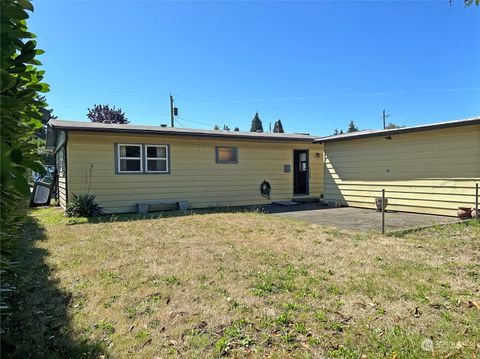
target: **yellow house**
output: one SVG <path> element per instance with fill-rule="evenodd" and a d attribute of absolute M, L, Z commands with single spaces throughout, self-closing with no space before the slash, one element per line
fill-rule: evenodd
<path fill-rule="evenodd" d="M 323 191 L 323 145 L 313 143 L 314 137 L 298 134 L 259 133 L 199 130 L 154 126 L 120 125 L 85 122 L 50 120 L 50 141 L 56 141 L 55 149 L 59 179 L 60 204 L 64 208 L 72 194 L 89 193 L 96 195 L 97 201 L 107 213 L 136 212 L 139 204 L 149 204 L 151 208 L 186 202 L 192 208 L 265 204 L 280 200 L 290 200 L 294 198 L 319 198 Z M 265 187 L 262 195 L 261 184 Z"/>
<path fill-rule="evenodd" d="M 480 118 L 476 118 L 388 130 L 372 131 L 363 131 L 318 139 L 314 142 L 324 145 L 325 155 L 325 201 L 331 205 L 336 205 L 369 208 L 375 208 L 375 198 L 380 196 L 384 188 L 389 210 L 456 216 L 457 206 L 475 207 L 475 185 L 480 182 Z"/>
<path fill-rule="evenodd" d="M 50 120 L 47 142 L 54 147 L 57 161 L 60 205 L 64 208 L 73 194 L 90 193 L 96 195 L 97 201 L 107 213 L 133 212 L 146 205 L 152 209 L 181 204 L 194 208 L 267 204 L 273 201 L 317 199 L 329 205 L 375 208 L 375 199 L 385 190 L 389 210 L 446 215 L 454 217 L 458 206 L 475 206 L 475 185 L 480 182 L 480 117 L 469 119 L 396 129 L 373 131 L 361 131 L 349 134 L 317 138 L 308 135 L 217 131 L 151 126 L 124 125 Z"/>

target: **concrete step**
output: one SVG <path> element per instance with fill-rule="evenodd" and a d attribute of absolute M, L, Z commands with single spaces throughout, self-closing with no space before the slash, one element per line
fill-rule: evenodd
<path fill-rule="evenodd" d="M 319 197 L 309 196 L 303 196 L 301 197 L 295 197 L 291 200 L 294 202 L 299 203 L 312 203 L 319 202 Z"/>

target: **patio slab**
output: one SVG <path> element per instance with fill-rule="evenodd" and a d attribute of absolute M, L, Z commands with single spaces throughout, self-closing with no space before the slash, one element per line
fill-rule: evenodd
<path fill-rule="evenodd" d="M 363 231 L 380 231 L 381 227 L 381 213 L 375 210 L 349 207 L 333 208 L 324 206 L 318 203 L 309 203 L 291 207 L 285 207 L 274 205 L 269 206 L 265 209 L 267 213 L 294 218 L 306 222 L 345 229 Z M 411 213 L 388 211 L 385 214 L 385 230 L 388 231 L 411 228 L 429 226 L 437 224 L 452 223 L 458 222 L 458 218 L 452 217 Z"/>

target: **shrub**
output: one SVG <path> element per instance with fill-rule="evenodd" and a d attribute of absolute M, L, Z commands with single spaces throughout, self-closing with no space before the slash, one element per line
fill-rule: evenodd
<path fill-rule="evenodd" d="M 67 204 L 66 211 L 66 215 L 70 217 L 91 217 L 98 216 L 104 214 L 102 208 L 96 203 L 95 199 L 95 195 L 87 194 L 73 194 L 72 200 Z"/>
<path fill-rule="evenodd" d="M 0 224 L 1 228 L 0 243 L 0 266 L 3 270 L 8 267 L 11 254 L 20 235 L 21 224 L 26 218 L 27 201 L 30 195 L 30 187 L 28 181 L 29 169 L 44 174 L 43 166 L 39 162 L 40 158 L 36 153 L 37 147 L 32 141 L 35 131 L 42 127 L 41 119 L 42 115 L 41 111 L 47 106 L 40 94 L 48 91 L 48 85 L 42 82 L 44 71 L 38 68 L 41 64 L 37 56 L 44 52 L 36 48 L 35 35 L 29 32 L 26 21 L 33 10 L 32 4 L 28 1 L 1 0 L 0 5 L 0 26 L 1 30 L 0 75 L 0 122 L 1 126 L 0 137 L 1 141 L 0 158 L 1 169 L 0 174 L 1 179 L 0 184 Z"/>

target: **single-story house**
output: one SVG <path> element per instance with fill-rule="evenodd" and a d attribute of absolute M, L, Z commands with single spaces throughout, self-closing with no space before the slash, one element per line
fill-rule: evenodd
<path fill-rule="evenodd" d="M 315 137 L 299 134 L 281 134 L 189 129 L 155 126 L 143 126 L 53 120 L 49 122 L 49 145 L 55 144 L 59 181 L 60 205 L 64 208 L 72 194 L 87 193 L 95 194 L 97 201 L 108 213 L 135 212 L 138 204 L 150 203 L 153 208 L 158 205 L 187 201 L 190 208 L 267 204 L 277 200 L 290 200 L 294 197 L 319 198 L 323 191 L 323 144 L 313 144 Z M 270 190 L 262 194 L 259 188 L 264 181 L 269 183 Z"/>
<path fill-rule="evenodd" d="M 48 127 L 47 145 L 54 149 L 57 164 L 60 205 L 64 208 L 72 194 L 88 193 L 95 194 L 97 202 L 109 213 L 135 212 L 140 204 L 150 204 L 151 208 L 180 202 L 188 204 L 190 208 L 267 204 L 276 201 L 297 199 L 306 200 L 317 199 L 336 206 L 340 205 L 375 208 L 375 200 L 385 188 L 390 210 L 448 215 L 455 216 L 457 206 L 475 204 L 475 184 L 480 181 L 480 117 L 468 119 L 388 130 L 368 131 L 319 138 L 308 135 L 205 130 L 150 126 L 108 124 L 73 121 L 50 120 Z"/>
<path fill-rule="evenodd" d="M 388 210 L 455 216 L 458 206 L 475 206 L 475 185 L 480 182 L 480 117 L 470 119 L 394 129 L 373 131 L 363 131 L 317 139 L 314 143 L 323 144 L 325 153 L 324 188 L 324 200 L 338 205 L 367 208 L 375 208 L 375 198 L 381 196 L 381 191 L 385 188 L 385 196 L 388 200 Z"/>

